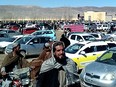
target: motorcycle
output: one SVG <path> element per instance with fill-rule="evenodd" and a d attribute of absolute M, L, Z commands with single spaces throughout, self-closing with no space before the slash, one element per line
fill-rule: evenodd
<path fill-rule="evenodd" d="M 25 67 L 27 68 L 24 68 L 13 70 L 13 72 L 10 72 L 6 75 L 8 75 L 8 78 L 0 80 L 0 84 L 1 82 L 0 87 L 30 87 L 31 85 L 30 71 L 31 69 L 29 67 Z"/>

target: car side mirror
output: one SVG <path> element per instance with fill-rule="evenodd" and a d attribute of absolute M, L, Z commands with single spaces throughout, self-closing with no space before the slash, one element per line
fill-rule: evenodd
<path fill-rule="evenodd" d="M 34 43 L 32 42 L 28 43 L 31 45 Z"/>
<path fill-rule="evenodd" d="M 81 51 L 80 54 L 84 55 L 85 53 L 85 51 Z"/>
<path fill-rule="evenodd" d="M 85 51 L 81 51 L 80 54 L 86 57 L 87 57 Z"/>

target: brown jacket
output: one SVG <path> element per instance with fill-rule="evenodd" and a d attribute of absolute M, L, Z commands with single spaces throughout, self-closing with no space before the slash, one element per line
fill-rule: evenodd
<path fill-rule="evenodd" d="M 42 52 L 37 59 L 32 60 L 30 63 L 31 66 L 35 68 L 31 71 L 31 77 L 32 79 L 36 78 L 37 74 L 38 74 L 40 69 L 43 62 L 44 61 L 51 57 L 51 49 L 49 48 L 44 48 Z"/>
<path fill-rule="evenodd" d="M 26 67 L 29 67 L 29 63 L 26 59 L 25 60 L 23 56 L 19 54 L 20 55 L 13 56 L 13 53 L 9 53 L 8 56 L 7 54 L 3 61 L 1 66 L 2 67 L 0 68 L 5 67 L 6 71 L 7 72 L 11 72 L 13 69 L 16 64 L 18 69 Z"/>

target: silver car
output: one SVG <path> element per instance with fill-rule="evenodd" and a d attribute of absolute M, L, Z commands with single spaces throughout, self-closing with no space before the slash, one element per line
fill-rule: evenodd
<path fill-rule="evenodd" d="M 94 62 L 91 63 L 85 67 L 82 71 L 80 75 L 80 82 L 82 87 L 116 87 L 116 47 L 112 48 L 108 50 Z"/>
<path fill-rule="evenodd" d="M 50 42 L 48 41 L 52 38 L 45 36 L 39 36 L 27 35 L 23 37 L 19 39 L 18 38 L 15 42 L 14 40 L 14 43 L 19 43 L 20 44 L 20 48 L 21 52 L 24 56 L 26 56 L 29 55 L 27 56 L 32 55 L 39 55 L 42 51 L 45 43 L 48 42 Z M 12 44 L 10 44 L 6 47 L 5 52 L 6 53 L 10 53 L 12 50 Z"/>

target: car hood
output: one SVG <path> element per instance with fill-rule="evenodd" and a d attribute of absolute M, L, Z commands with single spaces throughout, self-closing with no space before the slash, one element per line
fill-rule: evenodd
<path fill-rule="evenodd" d="M 65 51 L 66 56 L 71 59 L 77 57 L 79 55 L 75 54 L 67 53 Z"/>
<path fill-rule="evenodd" d="M 3 41 L 4 42 L 0 42 L 0 46 L 2 47 L 5 47 L 12 43 L 13 42 L 9 42 Z"/>
<path fill-rule="evenodd" d="M 103 63 L 97 62 L 94 62 L 90 63 L 90 64 L 86 66 L 85 71 L 87 73 L 92 73 L 96 75 L 103 76 L 101 75 L 105 75 L 109 73 L 116 73 L 116 65 L 111 65 Z"/>

